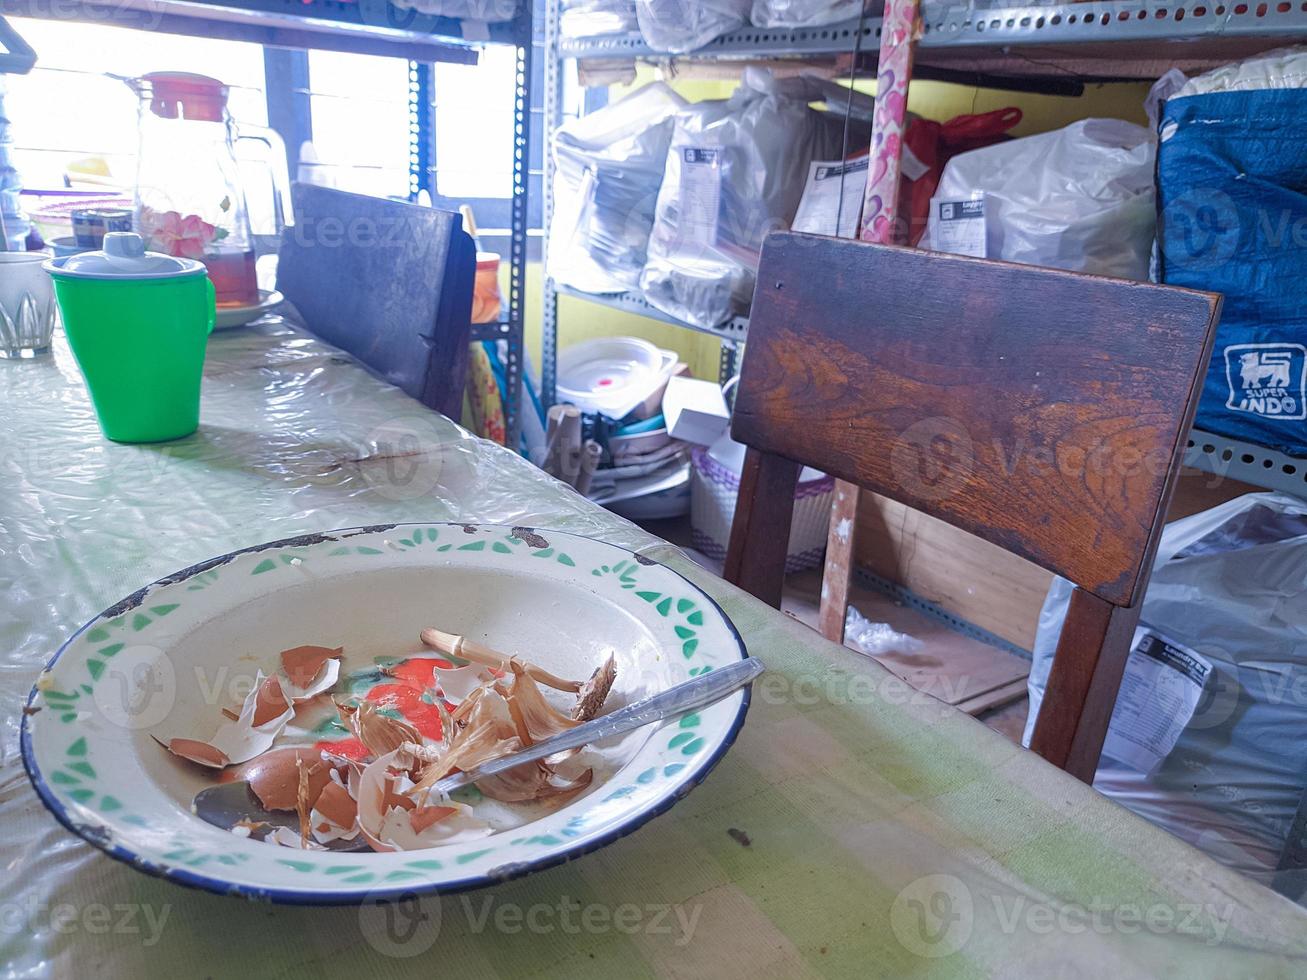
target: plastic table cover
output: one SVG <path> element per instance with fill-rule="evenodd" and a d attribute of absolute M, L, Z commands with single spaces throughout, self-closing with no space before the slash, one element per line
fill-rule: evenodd
<path fill-rule="evenodd" d="M 585 501 L 511 453 L 470 436 L 317 341 L 283 326 L 217 334 L 209 344 L 200 432 L 185 440 L 157 446 L 120 446 L 101 439 L 79 374 L 60 335 L 54 357 L 31 363 L 0 362 L 0 707 L 0 973 L 13 977 L 118 976 L 324 977 L 639 976 L 1270 976 L 1307 970 L 1307 912 L 1133 816 L 965 715 L 912 691 L 875 663 L 834 645 L 695 566 L 679 551 Z M 701 787 L 638 832 L 574 862 L 490 889 L 387 907 L 278 907 L 195 891 L 138 873 L 64 831 L 40 804 L 24 773 L 17 748 L 21 706 L 42 665 L 77 626 L 137 587 L 214 554 L 303 532 L 390 521 L 445 519 L 532 524 L 588 534 L 650 554 L 690 576 L 720 602 L 770 672 L 756 684 L 747 722 L 736 745 Z"/>

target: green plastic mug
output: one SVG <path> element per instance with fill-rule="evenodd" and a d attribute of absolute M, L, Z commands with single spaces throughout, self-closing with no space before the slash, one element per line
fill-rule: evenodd
<path fill-rule="evenodd" d="M 128 443 L 160 442 L 189 436 L 198 428 L 201 379 L 207 341 L 215 322 L 215 291 L 202 262 L 145 252 L 140 235 L 118 231 L 105 236 L 104 250 L 51 259 L 44 266 L 54 280 L 54 290 L 70 347 L 85 378 L 101 429 L 109 440 Z"/>

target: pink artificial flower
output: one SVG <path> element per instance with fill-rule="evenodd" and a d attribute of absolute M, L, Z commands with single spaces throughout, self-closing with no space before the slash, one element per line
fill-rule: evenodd
<path fill-rule="evenodd" d="M 141 217 L 142 230 L 155 249 L 169 255 L 197 259 L 203 258 L 205 247 L 215 239 L 217 232 L 216 227 L 194 214 L 183 217 L 178 211 L 157 212 L 144 208 Z"/>

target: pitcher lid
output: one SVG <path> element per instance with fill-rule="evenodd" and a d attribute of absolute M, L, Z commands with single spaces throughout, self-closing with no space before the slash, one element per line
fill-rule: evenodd
<path fill-rule="evenodd" d="M 151 111 L 157 116 L 167 119 L 181 118 L 192 121 L 221 122 L 227 105 L 228 87 L 221 81 L 212 77 L 188 72 L 162 71 L 145 74 L 138 81 L 149 95 Z"/>
<path fill-rule="evenodd" d="M 102 250 L 85 252 L 54 258 L 45 263 L 44 268 L 53 275 L 70 278 L 103 280 L 112 279 L 148 280 L 180 278 L 205 273 L 205 265 L 199 261 L 146 251 L 141 236 L 133 232 L 111 232 L 105 235 Z"/>

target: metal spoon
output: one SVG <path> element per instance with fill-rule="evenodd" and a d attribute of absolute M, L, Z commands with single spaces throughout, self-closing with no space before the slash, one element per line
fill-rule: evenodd
<path fill-rule="evenodd" d="M 712 670 L 664 691 L 536 743 L 517 752 L 488 761 L 470 770 L 453 773 L 438 781 L 432 789 L 438 794 L 446 794 L 484 778 L 551 755 L 625 733 L 714 704 L 755 680 L 766 669 L 758 659 L 750 657 L 725 667 Z M 299 816 L 291 811 L 273 811 L 265 809 L 246 781 L 236 781 L 213 786 L 200 791 L 193 800 L 192 811 L 208 823 L 229 830 L 243 821 L 269 825 L 266 830 L 252 832 L 251 836 L 260 840 L 275 827 L 283 826 L 299 832 Z M 341 851 L 366 851 L 370 848 L 361 834 L 354 840 L 329 842 L 327 849 Z"/>

